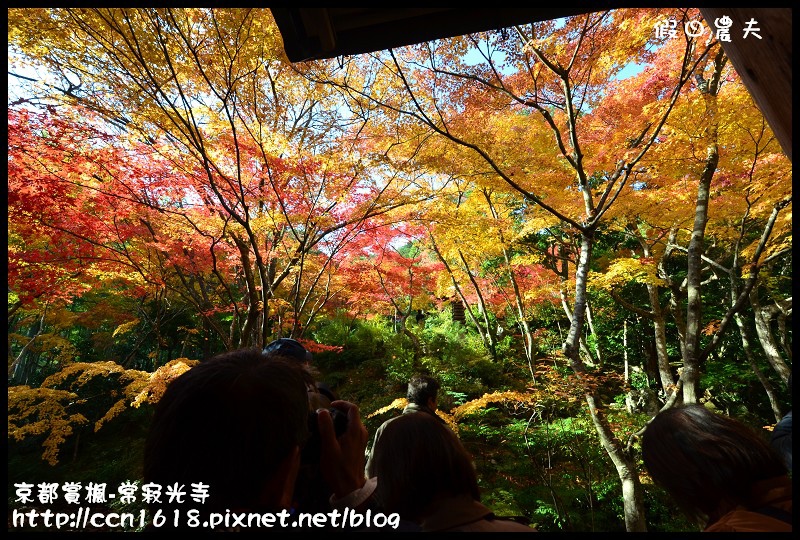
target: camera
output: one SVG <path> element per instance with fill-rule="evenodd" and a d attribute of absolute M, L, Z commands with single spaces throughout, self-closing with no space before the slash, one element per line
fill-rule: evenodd
<path fill-rule="evenodd" d="M 328 410 L 332 418 L 334 426 L 335 434 L 337 438 L 345 432 L 347 427 L 347 414 L 341 410 L 331 407 L 325 408 Z M 312 437 L 318 436 L 318 422 L 317 420 L 318 412 L 314 411 L 309 414 L 309 428 Z"/>
<path fill-rule="evenodd" d="M 317 417 L 318 417 L 317 411 L 309 412 L 308 421 L 308 427 L 310 436 L 302 452 L 302 461 L 307 464 L 318 463 L 320 458 L 321 444 Z M 338 438 L 346 431 L 348 422 L 346 413 L 338 409 L 330 407 L 326 407 L 330 414 L 334 424 L 335 436 Z"/>
<path fill-rule="evenodd" d="M 301 463 L 295 483 L 293 507 L 299 511 L 313 513 L 325 512 L 330 510 L 329 496 L 333 493 L 320 472 L 321 447 L 321 439 L 319 431 L 317 410 L 324 409 L 328 410 L 333 421 L 335 433 L 337 438 L 347 430 L 347 413 L 329 406 L 314 407 L 320 403 L 310 400 L 315 411 L 309 412 L 308 419 L 309 438 L 301 451 Z"/>
<path fill-rule="evenodd" d="M 293 507 L 299 511 L 313 513 L 324 512 L 330 509 L 329 498 L 332 492 L 322 475 L 320 468 L 322 446 L 318 423 L 318 411 L 324 409 L 330 413 L 333 422 L 335 435 L 338 439 L 346 430 L 348 424 L 347 413 L 330 406 L 335 397 L 319 390 L 321 385 L 317 384 L 313 390 L 309 389 L 308 394 L 309 407 L 308 422 L 309 437 L 301 452 L 301 462 L 295 483 Z"/>

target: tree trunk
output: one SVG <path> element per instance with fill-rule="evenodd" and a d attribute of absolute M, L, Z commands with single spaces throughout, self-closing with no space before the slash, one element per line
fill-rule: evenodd
<path fill-rule="evenodd" d="M 626 532 L 643 532 L 647 530 L 644 511 L 643 492 L 638 477 L 636 462 L 628 455 L 615 435 L 605 415 L 598 406 L 599 399 L 593 391 L 587 391 L 585 397 L 592 420 L 602 445 L 614 464 L 622 485 Z M 576 270 L 575 293 L 575 309 L 568 334 L 563 346 L 564 353 L 577 377 L 582 378 L 587 376 L 585 367 L 579 357 L 579 342 L 585 317 L 587 279 L 593 244 L 592 231 L 582 233 L 579 260 Z"/>
<path fill-rule="evenodd" d="M 493 360 L 497 358 L 496 346 L 497 340 L 496 335 L 496 331 L 493 327 L 488 317 L 488 311 L 485 305 L 484 299 L 480 289 L 475 279 L 470 270 L 463 253 L 459 250 L 459 255 L 464 266 L 464 269 L 476 293 L 478 301 L 478 307 L 482 315 L 486 336 L 486 340 L 490 354 Z"/>
<path fill-rule="evenodd" d="M 764 388 L 777 423 L 783 415 L 774 389 L 768 379 L 760 370 L 753 356 L 750 337 L 750 333 L 741 315 L 737 313 L 734 317 L 740 332 L 741 340 L 743 349 L 748 362 L 756 377 Z"/>
<path fill-rule="evenodd" d="M 708 117 L 708 126 L 705 131 L 706 145 L 706 157 L 703 170 L 700 175 L 695 206 L 695 217 L 687 257 L 687 305 L 685 347 L 683 372 L 681 376 L 684 382 L 683 397 L 685 403 L 696 403 L 698 399 L 698 387 L 700 371 L 702 319 L 702 257 L 704 253 L 704 238 L 708 215 L 708 206 L 710 198 L 710 186 L 719 161 L 717 141 L 718 120 L 717 113 L 717 97 L 719 78 L 726 59 L 721 48 L 715 59 L 715 68 L 710 80 L 704 86 L 700 85 L 700 90 L 704 95 Z"/>
<path fill-rule="evenodd" d="M 785 383 L 787 381 L 792 369 L 787 364 L 780 353 L 780 349 L 774 337 L 771 326 L 772 319 L 781 313 L 780 307 L 776 304 L 768 306 L 761 306 L 755 288 L 750 295 L 750 303 L 753 308 L 756 331 L 759 341 L 769 363 Z M 791 307 L 791 297 L 783 302 Z"/>
<path fill-rule="evenodd" d="M 569 320 L 572 322 L 574 315 L 573 309 L 569 305 L 567 283 L 568 285 L 568 274 L 566 270 L 567 262 L 562 260 L 563 268 L 562 273 L 559 274 L 561 277 L 560 298 L 562 307 Z M 582 356 L 582 360 L 587 366 L 594 367 L 595 365 L 591 352 L 586 343 L 583 333 L 581 332 L 577 345 Z"/>
<path fill-rule="evenodd" d="M 8 370 L 8 385 L 21 385 L 27 383 L 27 377 L 29 358 L 28 352 L 31 346 L 34 342 L 43 332 L 45 324 L 44 321 L 47 310 L 47 306 L 45 306 L 39 319 L 36 328 L 32 327 L 29 329 L 30 338 L 13 361 L 11 361 Z"/>
<path fill-rule="evenodd" d="M 519 326 L 523 336 L 524 348 L 526 357 L 533 382 L 535 383 L 535 371 L 533 365 L 533 339 L 528 322 L 526 319 L 524 302 L 511 263 L 511 258 L 505 246 L 505 240 L 501 230 L 500 235 L 500 241 L 502 246 L 502 251 L 507 272 L 514 291 L 515 308 Z M 491 200 L 489 191 L 484 188 L 483 193 L 491 212 L 493 218 L 497 220 L 499 217 Z"/>
<path fill-rule="evenodd" d="M 639 478 L 636 460 L 624 449 L 611 428 L 604 414 L 598 410 L 595 397 L 591 394 L 586 394 L 586 400 L 589 407 L 590 414 L 601 443 L 614 464 L 621 482 L 624 508 L 624 516 L 627 532 L 646 532 L 647 528 L 645 519 L 644 494 Z"/>
<path fill-rule="evenodd" d="M 433 249 L 437 256 L 444 266 L 452 282 L 460 301 L 463 312 L 468 316 L 476 328 L 482 340 L 484 346 L 490 353 L 493 349 L 491 345 L 491 337 L 488 331 L 488 328 L 484 329 L 474 315 L 458 282 L 449 264 L 439 249 L 432 235 L 429 235 Z M 454 306 L 454 321 L 456 311 Z"/>

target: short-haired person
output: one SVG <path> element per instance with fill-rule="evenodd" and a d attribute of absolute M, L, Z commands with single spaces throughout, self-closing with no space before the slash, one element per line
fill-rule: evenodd
<path fill-rule="evenodd" d="M 375 447 L 378 440 L 389 423 L 403 415 L 415 413 L 421 413 L 429 415 L 435 418 L 444 425 L 444 421 L 436 413 L 438 406 L 438 393 L 441 387 L 439 382 L 433 377 L 422 375 L 415 375 L 409 381 L 407 388 L 407 404 L 404 408 L 401 415 L 393 417 L 388 419 L 379 426 L 374 435 L 372 443 L 368 449 L 367 458 L 365 469 L 365 475 L 369 478 L 368 470 L 372 461 Z"/>
<path fill-rule="evenodd" d="M 702 526 L 705 532 L 792 532 L 792 484 L 782 457 L 764 438 L 744 423 L 696 404 L 669 408 L 657 414 L 644 431 L 641 442 L 644 465 L 655 483 L 663 487 L 687 516 Z"/>
<path fill-rule="evenodd" d="M 476 470 L 471 456 L 451 429 L 428 414 L 407 414 L 399 417 L 386 426 L 374 449 L 369 475 L 378 478 L 376 498 L 383 511 L 399 514 L 401 519 L 418 524 L 423 532 L 537 532 L 532 528 L 512 520 L 497 518 L 490 509 L 481 503 Z"/>
<path fill-rule="evenodd" d="M 144 484 L 157 484 L 163 488 L 161 500 L 150 503 L 151 516 L 159 515 L 167 517 L 158 529 L 174 527 L 173 517 L 178 510 L 178 528 L 193 528 L 187 521 L 191 510 L 198 512 L 198 523 L 206 523 L 211 513 L 276 512 L 290 508 L 302 450 L 309 437 L 310 406 L 307 391 L 310 375 L 296 363 L 280 358 L 265 358 L 260 349 L 243 349 L 220 354 L 193 367 L 170 383 L 157 405 L 146 443 L 144 462 Z M 321 441 L 320 469 L 332 491 L 335 499 L 346 501 L 351 508 L 357 508 L 366 496 L 363 472 L 367 433 L 354 404 L 337 400 L 330 405 L 347 415 L 346 431 L 337 439 L 330 411 L 321 411 L 314 417 Z M 207 500 L 193 500 L 193 485 L 202 484 L 208 485 Z M 185 493 L 181 501 L 172 501 L 166 490 L 175 485 L 182 486 Z"/>

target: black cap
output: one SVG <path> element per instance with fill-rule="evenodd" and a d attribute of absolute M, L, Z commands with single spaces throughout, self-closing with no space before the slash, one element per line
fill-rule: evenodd
<path fill-rule="evenodd" d="M 311 362 L 312 358 L 312 353 L 296 340 L 291 338 L 280 338 L 268 344 L 262 351 L 263 355 L 273 353 L 296 360 L 300 362 Z"/>

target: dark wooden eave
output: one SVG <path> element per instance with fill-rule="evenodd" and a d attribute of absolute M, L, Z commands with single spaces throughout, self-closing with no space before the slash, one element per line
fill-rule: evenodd
<path fill-rule="evenodd" d="M 283 38 L 285 51 L 291 63 L 365 53 L 466 34 L 575 15 L 596 10 L 583 8 L 505 8 L 483 9 L 445 8 L 270 8 Z"/>
<path fill-rule="evenodd" d="M 291 63 L 359 54 L 516 25 L 576 15 L 613 7 L 596 3 L 590 7 L 576 8 L 561 7 L 472 9 L 458 8 L 270 8 L 284 41 L 284 49 Z M 727 15 L 734 21 L 729 42 L 721 42 L 724 50 L 771 127 L 787 157 L 792 159 L 792 8 L 700 8 L 709 28 L 714 29 L 713 20 Z M 742 39 L 741 30 L 750 19 L 757 21 L 762 39 Z"/>

